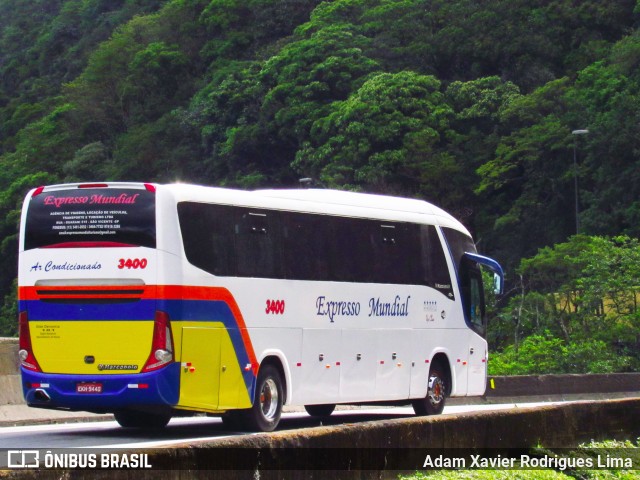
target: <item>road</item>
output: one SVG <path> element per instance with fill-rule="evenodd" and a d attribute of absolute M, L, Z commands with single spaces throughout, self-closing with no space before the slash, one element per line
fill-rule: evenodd
<path fill-rule="evenodd" d="M 67 424 L 8 427 L 0 427 L 0 449 L 47 449 L 70 448 L 112 448 L 137 449 L 168 446 L 188 443 L 209 442 L 237 435 L 252 435 L 252 433 L 231 432 L 224 429 L 220 418 L 198 417 L 174 418 L 164 430 L 142 431 L 121 428 L 115 421 L 107 421 Z M 301 412 L 284 413 L 278 430 L 287 430 L 305 428 L 323 425 L 335 425 L 401 418 L 409 418 L 414 415 L 412 407 L 395 407 L 393 408 L 363 408 L 347 410 L 336 410 L 332 416 L 321 421 Z M 546 405 L 551 403 L 510 404 L 451 406 L 446 407 L 443 415 L 474 411 Z"/>

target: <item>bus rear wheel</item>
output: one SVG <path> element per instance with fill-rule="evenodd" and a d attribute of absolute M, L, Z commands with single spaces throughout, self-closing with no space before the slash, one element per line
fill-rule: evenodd
<path fill-rule="evenodd" d="M 326 417 L 330 416 L 333 412 L 336 406 L 335 404 L 323 404 L 321 405 L 305 405 L 304 407 L 306 411 L 310 416 L 317 417 Z"/>
<path fill-rule="evenodd" d="M 266 365 L 260 368 L 258 375 L 254 401 L 251 409 L 243 411 L 243 424 L 248 430 L 269 432 L 275 430 L 280 420 L 281 416 L 284 396 L 281 376 L 277 368 L 272 365 Z"/>
<path fill-rule="evenodd" d="M 437 364 L 432 366 L 429 373 L 427 394 L 424 398 L 413 400 L 412 404 L 416 415 L 422 416 L 427 415 L 436 415 L 442 413 L 445 405 L 447 388 L 446 385 L 446 378 L 444 371 L 440 365 Z"/>
<path fill-rule="evenodd" d="M 165 427 L 171 419 L 171 413 L 154 413 L 132 410 L 120 410 L 113 413 L 116 420 L 122 427 L 127 428 L 152 429 L 160 429 Z"/>

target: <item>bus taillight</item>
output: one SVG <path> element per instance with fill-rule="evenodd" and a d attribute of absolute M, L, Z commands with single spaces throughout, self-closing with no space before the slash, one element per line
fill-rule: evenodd
<path fill-rule="evenodd" d="M 39 365 L 33 353 L 32 348 L 27 311 L 22 311 L 19 315 L 19 350 L 18 354 L 20 359 L 21 365 L 26 369 L 37 372 L 41 372 Z"/>
<path fill-rule="evenodd" d="M 170 322 L 168 314 L 157 310 L 155 318 L 151 353 L 141 372 L 148 372 L 156 370 L 174 361 L 174 353 Z"/>

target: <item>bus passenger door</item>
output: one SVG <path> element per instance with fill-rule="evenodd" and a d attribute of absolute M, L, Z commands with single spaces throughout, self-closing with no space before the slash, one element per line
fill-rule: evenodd
<path fill-rule="evenodd" d="M 491 259 L 474 253 L 465 253 L 462 260 L 461 275 L 462 302 L 467 323 L 471 327 L 469 331 L 467 377 L 468 381 L 467 396 L 484 394 L 486 386 L 487 372 L 488 347 L 485 339 L 487 325 L 484 292 L 480 265 L 484 265 L 494 272 L 497 278 L 496 293 L 501 293 L 504 276 L 502 269 L 498 263 Z"/>
<path fill-rule="evenodd" d="M 218 328 L 184 327 L 182 331 L 181 370 L 179 406 L 214 410 L 218 408 L 219 398 L 220 376 L 221 367 L 220 362 L 220 348 L 222 335 L 226 329 Z"/>
<path fill-rule="evenodd" d="M 482 395 L 485 389 L 486 381 L 486 371 L 487 345 L 484 337 L 486 330 L 485 306 L 481 272 L 477 264 L 465 259 L 463 263 L 462 273 L 463 297 L 462 301 L 466 319 L 470 328 L 468 332 L 468 349 L 466 358 L 467 364 L 467 396 Z"/>

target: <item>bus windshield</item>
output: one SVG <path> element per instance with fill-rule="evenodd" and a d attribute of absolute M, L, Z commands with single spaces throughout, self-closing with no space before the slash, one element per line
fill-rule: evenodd
<path fill-rule="evenodd" d="M 101 247 L 118 246 L 139 246 L 155 248 L 156 242 L 155 213 L 155 193 L 144 188 L 83 188 L 73 187 L 58 190 L 35 192 L 29 202 L 25 228 L 24 249 L 45 248 Z"/>

